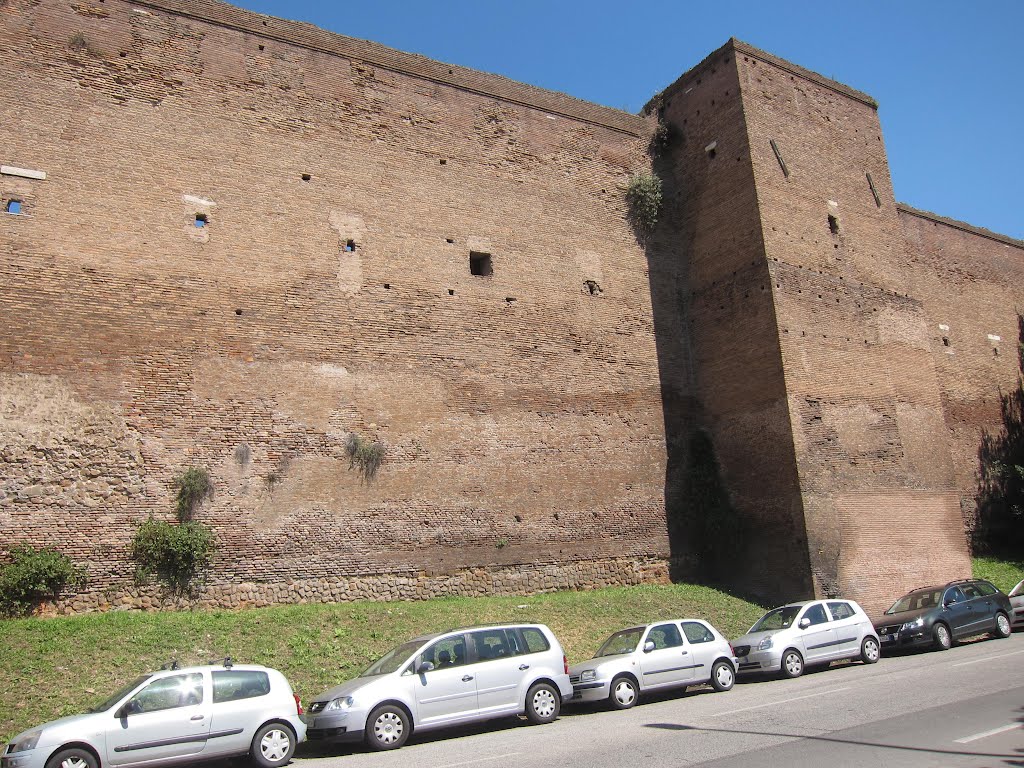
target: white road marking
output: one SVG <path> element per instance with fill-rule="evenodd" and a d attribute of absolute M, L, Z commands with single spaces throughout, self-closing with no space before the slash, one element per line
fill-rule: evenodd
<path fill-rule="evenodd" d="M 955 743 L 965 744 L 992 736 L 1022 727 L 1022 723 L 1013 723 L 987 731 L 975 734 L 970 736 L 955 740 Z"/>
<path fill-rule="evenodd" d="M 446 768 L 455 768 L 459 766 L 469 765 L 477 763 L 502 759 L 518 755 L 519 753 L 507 753 L 503 754 L 479 758 L 471 760 L 446 764 Z"/>
<path fill-rule="evenodd" d="M 772 706 L 776 706 L 787 703 L 801 700 L 840 692 L 850 690 L 850 687 L 843 687 L 806 695 L 780 700 L 715 714 L 711 717 L 721 717 Z"/>
<path fill-rule="evenodd" d="M 987 656 L 983 658 L 975 659 L 970 661 L 957 663 L 952 665 L 954 667 L 959 667 L 971 665 L 978 663 L 989 662 L 993 660 L 1021 654 L 1024 653 L 1024 650 L 1020 650 L 1012 652 L 993 656 Z"/>

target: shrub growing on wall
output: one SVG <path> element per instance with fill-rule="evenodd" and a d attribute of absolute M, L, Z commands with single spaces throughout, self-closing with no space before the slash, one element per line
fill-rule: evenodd
<path fill-rule="evenodd" d="M 383 460 L 386 450 L 381 442 L 365 440 L 354 433 L 350 433 L 346 441 L 346 451 L 350 458 L 350 468 L 357 468 L 364 480 L 369 481 L 374 478 Z"/>
<path fill-rule="evenodd" d="M 42 601 L 55 599 L 63 590 L 79 590 L 86 582 L 85 569 L 75 565 L 66 555 L 49 548 L 38 549 L 25 545 L 17 545 L 10 549 L 10 562 L 0 566 L 0 613 L 11 616 L 27 614 Z"/>
<path fill-rule="evenodd" d="M 626 199 L 629 206 L 631 219 L 636 227 L 642 231 L 647 232 L 652 230 L 657 222 L 662 202 L 662 181 L 657 175 L 648 173 L 638 173 L 631 177 L 626 189 Z"/>
<path fill-rule="evenodd" d="M 196 508 L 202 500 L 210 495 L 212 491 L 212 484 L 209 475 L 205 469 L 198 467 L 190 467 L 174 479 L 174 484 L 177 489 L 176 502 L 179 521 L 187 522 L 192 519 Z"/>
<path fill-rule="evenodd" d="M 211 529 L 198 522 L 184 522 L 176 524 L 150 517 L 140 525 L 133 538 L 131 545 L 131 555 L 137 564 L 136 578 L 142 584 L 155 578 L 164 584 L 172 594 L 183 596 L 192 594 L 204 580 L 215 548 L 215 538 Z"/>

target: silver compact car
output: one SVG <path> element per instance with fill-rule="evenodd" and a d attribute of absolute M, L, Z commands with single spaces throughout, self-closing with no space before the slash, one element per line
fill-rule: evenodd
<path fill-rule="evenodd" d="M 301 705 L 285 677 L 276 670 L 254 665 L 233 665 L 227 660 L 226 664 L 167 669 L 141 676 L 86 714 L 67 717 L 33 728 L 13 738 L 0 757 L 1 768 L 123 768 L 142 765 L 167 765 L 248 754 L 260 768 L 279 768 L 290 761 L 296 745 L 305 738 L 306 726 L 300 719 Z"/>
<path fill-rule="evenodd" d="M 1009 592 L 1008 596 L 1010 600 L 1012 610 L 1011 625 L 1013 629 L 1024 628 L 1024 580 L 1022 580 Z"/>
<path fill-rule="evenodd" d="M 773 609 L 760 618 L 747 634 L 731 642 L 739 660 L 739 674 L 779 672 L 785 677 L 799 677 L 807 666 L 823 664 L 842 659 L 860 659 L 869 665 L 880 658 L 879 641 L 871 622 L 857 602 L 837 599 L 799 602 Z"/>
<path fill-rule="evenodd" d="M 615 709 L 628 709 L 636 704 L 640 695 L 649 691 L 709 683 L 718 691 L 726 691 L 733 687 L 738 662 L 728 641 L 709 623 L 695 618 L 657 622 L 621 630 L 608 637 L 592 659 L 571 666 L 569 670 L 574 702 L 606 702 Z"/>
<path fill-rule="evenodd" d="M 557 718 L 563 700 L 572 696 L 565 654 L 550 628 L 539 624 L 477 626 L 415 638 L 390 651 L 359 676 L 317 696 L 305 715 L 309 740 L 364 741 L 371 750 L 399 749 L 412 733 L 488 719 L 525 714 L 531 724 L 547 723 Z"/>

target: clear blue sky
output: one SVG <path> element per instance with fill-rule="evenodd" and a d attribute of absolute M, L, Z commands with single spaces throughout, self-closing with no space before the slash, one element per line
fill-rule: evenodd
<path fill-rule="evenodd" d="M 872 95 L 877 100 L 897 199 L 908 204 L 1024 240 L 1024 0 L 858 0 L 850 2 L 703 0 L 618 0 L 518 0 L 514 3 L 480 0 L 235 0 L 236 5 L 276 16 L 305 21 L 336 32 L 517 80 L 632 112 L 732 36 Z"/>

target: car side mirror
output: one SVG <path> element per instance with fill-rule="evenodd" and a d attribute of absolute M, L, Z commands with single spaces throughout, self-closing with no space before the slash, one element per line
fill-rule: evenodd
<path fill-rule="evenodd" d="M 649 653 L 656 649 L 655 643 L 649 640 L 644 643 L 643 649 L 643 653 Z"/>
<path fill-rule="evenodd" d="M 123 719 L 132 714 L 136 714 L 140 711 L 139 708 L 138 703 L 133 700 L 129 700 L 116 710 L 114 714 L 116 719 Z"/>
<path fill-rule="evenodd" d="M 809 618 L 805 617 L 800 620 L 799 625 L 798 625 L 800 629 L 805 629 L 809 627 L 811 623 Z"/>
<path fill-rule="evenodd" d="M 427 672 L 432 671 L 435 667 L 433 663 L 428 661 L 424 661 L 417 667 L 416 672 L 421 675 Z"/>
<path fill-rule="evenodd" d="M 957 601 L 953 596 L 945 601 L 944 602 L 944 607 L 948 608 L 949 607 L 957 602 Z"/>

